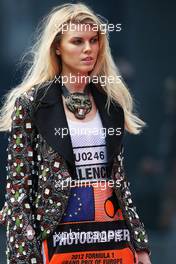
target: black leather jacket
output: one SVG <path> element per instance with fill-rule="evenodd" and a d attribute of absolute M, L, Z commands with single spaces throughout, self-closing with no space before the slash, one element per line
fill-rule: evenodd
<path fill-rule="evenodd" d="M 68 182 L 75 177 L 75 172 L 74 157 L 69 133 L 64 136 L 62 135 L 68 131 L 68 127 L 62 101 L 60 83 L 52 82 L 38 90 L 34 87 L 16 99 L 15 106 L 12 116 L 12 124 L 9 137 L 7 175 L 7 187 L 6 200 L 0 215 L 1 223 L 7 224 L 7 257 L 10 263 L 27 264 L 42 263 L 41 248 L 41 242 L 51 234 L 59 223 L 66 208 L 70 193 L 70 186 Z M 133 203 L 129 187 L 130 185 L 124 172 L 123 163 L 123 148 L 122 141 L 124 133 L 124 113 L 122 108 L 116 103 L 111 103 L 109 115 L 105 109 L 105 105 L 107 97 L 94 83 L 91 87 L 93 97 L 101 117 L 103 126 L 107 131 L 111 127 L 111 133 L 107 134 L 106 139 L 109 170 L 112 179 L 118 183 L 113 187 L 131 234 L 131 242 L 129 242 L 132 250 L 137 251 L 146 250 L 150 255 L 148 240 L 144 225 L 140 220 Z M 121 131 L 120 135 L 112 134 L 112 129 Z"/>

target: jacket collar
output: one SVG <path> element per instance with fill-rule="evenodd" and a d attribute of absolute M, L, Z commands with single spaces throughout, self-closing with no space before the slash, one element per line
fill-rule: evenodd
<path fill-rule="evenodd" d="M 39 89 L 35 98 L 35 102 L 36 108 L 35 107 L 33 118 L 34 118 L 34 122 L 39 132 L 50 146 L 63 157 L 69 163 L 72 168 L 74 167 L 74 157 L 71 140 L 69 133 L 65 136 L 61 136 L 61 131 L 65 132 L 69 131 L 68 125 L 64 109 L 61 93 L 61 85 L 58 81 L 54 81 L 50 83 Z M 90 88 L 101 118 L 103 126 L 106 132 L 107 156 L 108 162 L 112 162 L 113 157 L 117 152 L 121 142 L 124 132 L 124 120 L 123 109 L 117 104 L 111 102 L 109 113 L 105 107 L 107 96 L 104 92 L 93 83 L 90 83 Z M 112 136 L 112 129 L 117 132 L 119 127 L 121 130 L 121 135 L 115 135 L 115 133 Z M 111 128 L 110 132 L 109 134 L 107 130 Z"/>

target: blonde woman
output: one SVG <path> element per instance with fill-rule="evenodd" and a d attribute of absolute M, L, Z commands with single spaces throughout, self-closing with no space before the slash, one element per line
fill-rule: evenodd
<path fill-rule="evenodd" d="M 127 88 L 119 77 L 119 73 L 111 55 L 108 40 L 108 31 L 104 32 L 103 20 L 83 3 L 66 4 L 55 7 L 42 22 L 42 27 L 37 41 L 32 50 L 33 59 L 21 83 L 6 94 L 4 104 L 1 110 L 0 131 L 9 132 L 7 189 L 6 200 L 0 215 L 1 222 L 7 225 L 7 258 L 10 264 L 58 263 L 137 263 L 150 264 L 150 252 L 147 235 L 143 224 L 139 218 L 132 200 L 129 184 L 123 168 L 123 137 L 125 130 L 133 134 L 139 134 L 145 124 L 134 112 L 133 100 Z"/>

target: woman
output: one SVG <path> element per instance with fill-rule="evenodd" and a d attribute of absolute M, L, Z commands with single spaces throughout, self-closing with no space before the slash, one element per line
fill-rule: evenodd
<path fill-rule="evenodd" d="M 123 149 L 122 140 L 125 128 L 129 133 L 138 134 L 141 130 L 145 123 L 133 113 L 133 100 L 128 90 L 118 77 L 118 72 L 111 55 L 108 40 L 108 32 L 104 33 L 101 19 L 88 7 L 81 3 L 76 4 L 65 4 L 54 8 L 43 22 L 43 28 L 37 42 L 32 51 L 34 55 L 32 67 L 28 70 L 22 83 L 7 94 L 5 103 L 1 111 L 1 131 L 10 131 L 8 150 L 8 170 L 6 202 L 1 212 L 1 222 L 7 224 L 7 257 L 10 263 L 51 263 L 137 263 L 150 264 L 150 251 L 146 232 L 133 204 L 128 182 L 123 169 Z M 101 83 L 101 77 L 111 77 L 111 82 Z"/>

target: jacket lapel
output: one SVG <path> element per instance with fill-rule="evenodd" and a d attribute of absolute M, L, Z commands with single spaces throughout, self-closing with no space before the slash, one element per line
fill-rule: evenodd
<path fill-rule="evenodd" d="M 92 93 L 101 118 L 103 127 L 105 128 L 106 134 L 107 155 L 107 159 L 110 164 L 113 160 L 114 155 L 119 151 L 119 149 L 122 139 L 124 132 L 124 119 L 123 110 L 118 103 L 111 103 L 110 105 L 109 114 L 105 106 L 107 98 L 107 95 L 100 90 L 99 88 L 94 85 L 92 85 Z M 119 130 L 121 134 L 119 136 Z"/>
<path fill-rule="evenodd" d="M 74 164 L 74 156 L 72 148 L 71 137 L 70 139 L 69 129 L 64 109 L 61 93 L 61 85 L 58 81 L 54 81 L 51 83 L 46 85 L 38 90 L 36 94 L 35 101 L 35 106 L 33 118 L 35 124 L 39 132 L 49 145 L 65 159 L 69 163 L 69 167 L 72 173 L 73 178 L 76 172 Z M 100 90 L 95 84 L 91 83 L 90 86 L 96 105 L 99 111 L 103 126 L 105 128 L 106 134 L 107 154 L 108 162 L 111 163 L 114 156 L 118 150 L 124 133 L 123 129 L 124 125 L 123 115 L 123 111 L 119 105 L 111 103 L 109 114 L 105 108 L 106 100 L 107 97 L 105 93 Z M 111 129 L 111 134 L 112 134 L 112 129 L 117 130 L 117 128 L 121 128 L 121 135 L 111 135 L 108 132 L 108 129 Z"/>

